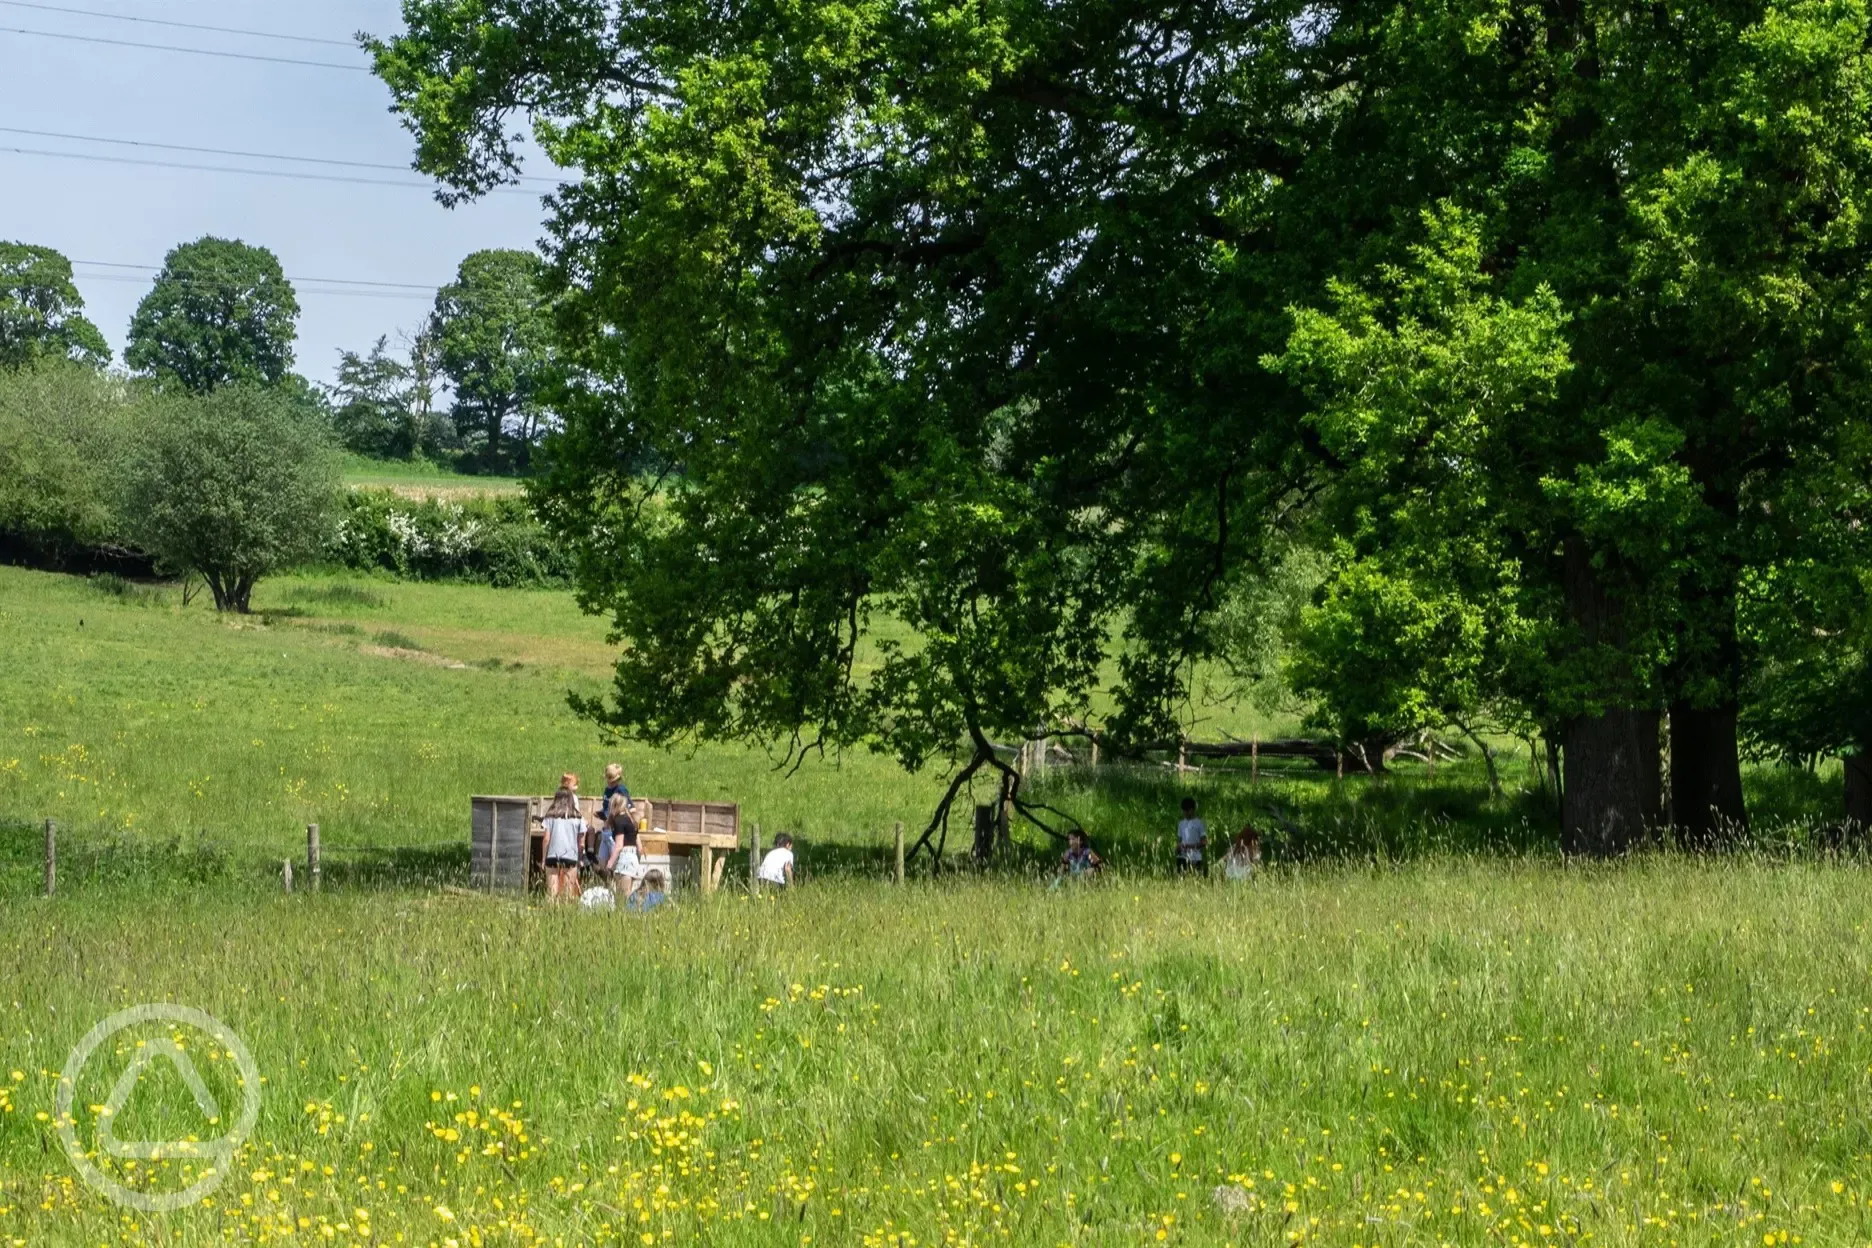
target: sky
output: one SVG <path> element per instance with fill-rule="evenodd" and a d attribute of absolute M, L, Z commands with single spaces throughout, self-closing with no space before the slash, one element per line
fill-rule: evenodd
<path fill-rule="evenodd" d="M 388 110 L 387 88 L 369 72 L 194 55 L 122 44 L 160 44 L 364 67 L 367 59 L 353 47 L 242 36 L 153 24 L 158 20 L 335 40 L 401 28 L 395 0 L 0 0 L 0 239 L 55 247 L 73 261 L 86 313 L 104 333 L 119 361 L 131 315 L 170 248 L 209 234 L 271 248 L 295 285 L 301 307 L 295 369 L 314 381 L 331 381 L 340 349 L 366 350 L 379 336 L 416 327 L 465 254 L 484 247 L 532 247 L 543 234 L 539 187 L 448 210 L 436 202 L 423 177 L 407 170 L 414 142 Z M 197 165 L 259 167 L 420 185 L 386 186 L 277 178 L 22 154 L 18 148 Z M 299 164 L 46 137 L 45 133 L 392 165 L 393 171 Z M 416 288 L 329 285 L 303 279 L 407 284 Z M 15 33 L 29 30 L 85 37 L 84 41 Z"/>

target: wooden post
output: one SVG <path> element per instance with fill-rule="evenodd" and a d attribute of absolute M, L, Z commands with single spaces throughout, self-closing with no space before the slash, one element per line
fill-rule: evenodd
<path fill-rule="evenodd" d="M 311 891 L 320 891 L 321 881 L 321 858 L 319 824 L 308 824 L 307 833 L 307 862 Z"/>
<path fill-rule="evenodd" d="M 1436 743 L 1434 738 L 1426 734 L 1426 752 L 1428 761 L 1427 765 L 1428 779 L 1434 782 L 1436 771 Z"/>
<path fill-rule="evenodd" d="M 283 861 L 283 871 L 282 876 L 284 893 L 289 894 L 293 893 L 293 874 L 292 859 L 288 858 Z"/>
<path fill-rule="evenodd" d="M 1090 756 L 1091 766 L 1095 768 L 1099 765 L 1100 759 L 1100 748 L 1098 736 L 1095 733 L 1090 736 Z"/>
<path fill-rule="evenodd" d="M 1258 783 L 1258 733 L 1251 738 L 1251 784 Z"/>
<path fill-rule="evenodd" d="M 705 844 L 698 847 L 699 857 L 699 891 L 705 894 L 713 892 L 714 878 L 713 848 Z"/>
<path fill-rule="evenodd" d="M 1335 747 L 1336 769 L 1336 779 L 1342 780 L 1345 773 L 1344 765 L 1345 759 L 1345 755 L 1343 750 Z"/>
<path fill-rule="evenodd" d="M 1188 740 L 1180 740 L 1177 768 L 1180 774 L 1189 770 L 1188 762 Z"/>
<path fill-rule="evenodd" d="M 761 829 L 759 823 L 752 824 L 749 864 L 749 879 L 750 893 L 757 896 L 759 892 L 759 878 L 758 874 L 761 856 Z"/>
<path fill-rule="evenodd" d="M 904 827 L 902 821 L 896 821 L 894 825 L 893 841 L 894 849 L 895 880 L 897 885 L 901 887 L 905 884 L 905 860 Z"/>
<path fill-rule="evenodd" d="M 44 862 L 44 895 L 50 897 L 54 895 L 56 887 L 56 820 L 46 819 L 44 826 L 45 847 Z"/>

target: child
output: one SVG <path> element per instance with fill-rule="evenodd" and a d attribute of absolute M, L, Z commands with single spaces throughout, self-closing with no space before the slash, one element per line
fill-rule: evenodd
<path fill-rule="evenodd" d="M 667 899 L 665 878 L 660 870 L 651 870 L 644 876 L 642 889 L 626 900 L 626 908 L 638 912 L 646 912 L 665 903 Z"/>
<path fill-rule="evenodd" d="M 583 821 L 576 794 L 578 780 L 574 773 L 564 773 L 560 785 L 542 818 L 546 834 L 544 852 L 548 898 L 552 900 L 575 900 L 579 892 L 578 872 L 581 834 Z"/>
<path fill-rule="evenodd" d="M 1261 858 L 1258 831 L 1251 825 L 1244 825 L 1234 838 L 1223 863 L 1225 879 L 1235 882 L 1248 880 L 1253 874 Z"/>
<path fill-rule="evenodd" d="M 1206 824 L 1196 814 L 1197 807 L 1194 799 L 1186 797 L 1181 802 L 1182 817 L 1177 825 L 1176 836 L 1176 858 L 1178 871 L 1206 874 L 1206 863 L 1204 854 L 1207 838 Z"/>
<path fill-rule="evenodd" d="M 1074 829 L 1068 833 L 1068 847 L 1061 860 L 1061 875 L 1067 877 L 1096 877 L 1103 865 L 1102 859 L 1090 846 L 1086 833 L 1082 830 Z"/>
<path fill-rule="evenodd" d="M 621 804 L 612 813 L 607 828 L 608 841 L 611 847 L 609 856 L 601 863 L 601 872 L 609 878 L 622 881 L 622 892 L 626 899 L 639 888 L 640 884 L 646 879 L 638 842 L 638 829 L 627 808 Z"/>
<path fill-rule="evenodd" d="M 620 811 L 624 813 L 634 833 L 636 829 L 632 798 L 622 779 L 623 771 L 621 764 L 613 762 L 606 766 L 604 774 L 606 784 L 597 817 L 594 864 L 603 875 L 615 854 L 616 816 Z"/>
<path fill-rule="evenodd" d="M 790 886 L 793 880 L 795 859 L 792 847 L 793 841 L 789 834 L 781 833 L 775 839 L 774 848 L 765 855 L 757 872 L 757 877 L 760 882 L 783 887 Z"/>

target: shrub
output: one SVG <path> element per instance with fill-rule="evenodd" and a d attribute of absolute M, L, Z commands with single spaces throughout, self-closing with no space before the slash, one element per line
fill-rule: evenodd
<path fill-rule="evenodd" d="M 333 561 L 350 569 L 387 572 L 417 580 L 456 579 L 507 587 L 558 585 L 569 582 L 570 560 L 534 516 L 523 497 L 499 496 L 452 500 L 410 500 L 387 490 L 354 490 L 348 494 L 327 553 Z"/>
<path fill-rule="evenodd" d="M 126 472 L 125 512 L 136 541 L 171 570 L 201 574 L 213 593 L 217 610 L 248 611 L 253 584 L 263 575 L 317 555 L 324 545 L 337 489 L 336 462 L 326 434 L 279 391 L 236 384 L 199 396 L 172 397 L 152 404 Z"/>
<path fill-rule="evenodd" d="M 118 486 L 127 431 L 134 426 L 134 391 L 88 368 L 62 361 L 45 361 L 15 372 L 0 371 L 0 536 L 51 567 L 84 566 L 84 551 L 124 545 Z"/>

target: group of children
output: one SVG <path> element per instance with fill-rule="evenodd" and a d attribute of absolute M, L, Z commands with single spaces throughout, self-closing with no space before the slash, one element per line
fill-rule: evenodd
<path fill-rule="evenodd" d="M 1175 860 L 1178 873 L 1208 874 L 1206 854 L 1209 837 L 1206 823 L 1198 815 L 1194 798 L 1184 798 L 1181 804 L 1181 816 L 1176 829 Z M 1244 881 L 1252 876 L 1261 859 L 1259 832 L 1251 825 L 1245 825 L 1232 839 L 1222 862 L 1224 877 L 1231 881 Z M 1091 847 L 1087 834 L 1081 829 L 1068 832 L 1068 846 L 1062 858 L 1060 873 L 1065 877 L 1095 876 L 1103 869 L 1104 861 Z"/>
<path fill-rule="evenodd" d="M 605 787 L 600 807 L 590 819 L 581 810 L 578 799 L 578 776 L 565 772 L 542 818 L 546 834 L 544 852 L 547 892 L 549 900 L 622 903 L 628 910 L 649 911 L 668 899 L 668 880 L 662 871 L 646 867 L 640 854 L 638 812 L 623 781 L 622 766 L 613 762 L 605 768 Z M 580 872 L 590 873 L 596 881 L 588 897 Z"/>
<path fill-rule="evenodd" d="M 623 766 L 614 762 L 605 768 L 605 787 L 599 809 L 588 819 L 579 806 L 577 774 L 562 773 L 559 786 L 541 818 L 545 829 L 544 863 L 548 900 L 623 905 L 628 909 L 645 912 L 668 901 L 668 880 L 661 870 L 645 866 L 639 846 L 639 811 L 623 781 Z M 785 888 L 794 882 L 795 863 L 792 837 L 782 832 L 761 862 L 756 875 L 762 883 Z M 590 890 L 582 883 L 582 873 L 591 875 L 595 881 Z"/>

